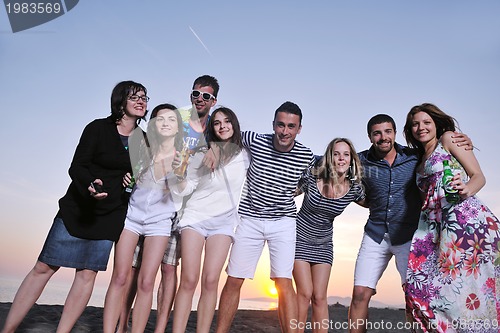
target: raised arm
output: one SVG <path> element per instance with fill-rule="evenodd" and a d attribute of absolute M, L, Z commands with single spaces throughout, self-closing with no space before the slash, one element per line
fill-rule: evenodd
<path fill-rule="evenodd" d="M 471 149 L 467 149 L 463 146 L 457 146 L 455 138 L 455 133 L 451 132 L 445 132 L 441 138 L 442 143 L 444 148 L 447 150 L 458 160 L 465 170 L 470 179 L 466 184 L 456 176 L 453 182 L 454 186 L 458 191 L 460 195 L 463 199 L 474 195 L 485 185 L 486 181 L 479 164 L 474 154 Z"/>

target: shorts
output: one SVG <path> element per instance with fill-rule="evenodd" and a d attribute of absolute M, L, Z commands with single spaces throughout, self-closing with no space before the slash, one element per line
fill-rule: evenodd
<path fill-rule="evenodd" d="M 235 233 L 234 228 L 238 221 L 238 216 L 236 210 L 232 210 L 231 212 L 203 221 L 187 225 L 181 227 L 181 232 L 186 229 L 190 229 L 195 231 L 201 235 L 206 239 L 214 235 L 225 235 L 229 236 L 232 240 L 234 242 Z"/>
<path fill-rule="evenodd" d="M 79 269 L 87 269 L 95 271 L 105 271 L 108 263 L 110 254 L 113 244 L 111 240 L 94 240 L 78 238 L 70 235 L 65 226 L 62 218 L 56 216 L 46 239 L 41 252 L 38 258 L 39 261 L 51 266 L 64 267 Z"/>
<path fill-rule="evenodd" d="M 172 220 L 171 231 L 167 247 L 165 250 L 163 258 L 162 263 L 171 265 L 176 267 L 179 263 L 179 260 L 181 256 L 180 237 L 180 233 L 178 227 L 178 218 L 175 216 Z M 139 269 L 141 265 L 142 259 L 142 249 L 144 240 L 144 236 L 140 236 L 134 252 L 132 267 Z"/>
<path fill-rule="evenodd" d="M 376 286 L 392 257 L 395 256 L 396 267 L 401 277 L 401 284 L 405 284 L 411 241 L 403 244 L 395 246 L 391 244 L 388 234 L 385 234 L 381 243 L 379 244 L 372 239 L 364 232 L 355 267 L 354 280 L 354 286 L 363 286 L 371 288 L 376 292 Z"/>
<path fill-rule="evenodd" d="M 168 219 L 155 222 L 151 223 L 145 223 L 132 220 L 127 217 L 125 221 L 124 229 L 126 229 L 140 236 L 142 235 L 147 237 L 152 236 L 170 236 L 171 232 L 172 223 L 172 219 Z"/>
<path fill-rule="evenodd" d="M 253 279 L 258 262 L 266 241 L 269 248 L 271 269 L 271 278 L 292 278 L 292 273 L 294 260 L 296 233 L 296 222 L 295 218 L 285 217 L 275 220 L 262 219 L 242 216 L 239 224 L 236 229 L 235 236 L 235 240 L 232 246 L 228 265 L 226 271 L 229 276 L 237 278 L 248 278 Z"/>

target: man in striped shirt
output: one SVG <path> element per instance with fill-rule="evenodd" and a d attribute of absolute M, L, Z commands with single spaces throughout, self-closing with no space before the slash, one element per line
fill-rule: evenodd
<path fill-rule="evenodd" d="M 296 206 L 294 200 L 294 192 L 304 171 L 314 164 L 314 156 L 310 149 L 295 141 L 296 136 L 300 133 L 302 116 L 300 108 L 292 102 L 285 102 L 275 112 L 273 124 L 274 134 L 259 134 L 252 132 L 243 132 L 243 145 L 251 153 L 251 162 L 244 187 L 239 209 L 241 220 L 236 230 L 235 241 L 232 247 L 227 271 L 228 277 L 221 296 L 217 320 L 217 332 L 228 332 L 238 307 L 241 287 L 246 278 L 253 278 L 264 244 L 268 244 L 271 261 L 271 278 L 275 283 L 279 299 L 279 318 L 282 331 L 293 332 L 291 321 L 297 318 L 297 307 L 295 293 L 292 283 L 292 272 L 294 259 Z"/>

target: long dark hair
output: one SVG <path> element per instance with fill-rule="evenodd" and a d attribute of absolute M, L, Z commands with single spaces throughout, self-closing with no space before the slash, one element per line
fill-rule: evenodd
<path fill-rule="evenodd" d="M 458 124 L 455 119 L 444 112 L 435 105 L 430 103 L 423 103 L 423 104 L 412 107 L 408 114 L 407 113 L 406 122 L 404 128 L 404 136 L 410 148 L 416 148 L 418 151 L 420 156 L 423 156 L 425 152 L 422 143 L 416 139 L 414 137 L 412 133 L 413 118 L 416 113 L 423 112 L 427 113 L 431 117 L 435 124 L 436 128 L 436 136 L 438 140 L 447 131 L 456 131 L 458 128 Z"/>
<path fill-rule="evenodd" d="M 184 131 L 182 117 L 180 113 L 176 107 L 171 104 L 165 103 L 157 106 L 152 110 L 150 118 L 148 124 L 147 133 L 147 137 L 152 151 L 154 155 L 158 150 L 160 143 L 158 132 L 155 123 L 154 119 L 156 118 L 159 111 L 166 109 L 174 111 L 177 119 L 178 127 L 178 133 L 176 134 L 174 146 L 177 151 L 181 150 L 183 145 Z"/>
<path fill-rule="evenodd" d="M 221 156 L 223 160 L 228 160 L 239 153 L 243 147 L 240 126 L 238 119 L 235 113 L 230 109 L 226 107 L 219 107 L 211 114 L 206 130 L 205 134 L 209 145 L 216 144 L 221 147 L 222 156 Z M 223 145 L 222 143 L 216 135 L 214 130 L 214 126 L 215 116 L 219 113 L 224 114 L 232 125 L 234 133 L 227 145 Z"/>
<path fill-rule="evenodd" d="M 125 113 L 124 111 L 125 105 L 126 107 L 128 97 L 135 94 L 140 91 L 143 91 L 147 96 L 147 90 L 144 85 L 133 81 L 123 81 L 118 83 L 114 88 L 111 95 L 111 117 L 113 121 L 117 122 L 122 119 Z M 138 120 L 138 122 L 142 119 L 144 120 L 147 114 L 147 109 L 144 116 Z"/>
<path fill-rule="evenodd" d="M 164 103 L 155 107 L 151 113 L 147 128 L 147 132 L 141 145 L 140 159 L 139 160 L 140 165 L 139 178 L 148 170 L 155 155 L 158 152 L 161 142 L 155 122 L 155 119 L 160 111 L 165 109 L 173 111 L 175 113 L 177 121 L 178 131 L 175 137 L 174 145 L 177 152 L 182 150 L 184 134 L 183 123 L 181 115 L 177 108 L 173 104 Z"/>

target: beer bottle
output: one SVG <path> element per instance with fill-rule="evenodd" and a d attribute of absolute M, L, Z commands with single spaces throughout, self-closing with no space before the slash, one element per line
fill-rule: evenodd
<path fill-rule="evenodd" d="M 174 174 L 180 179 L 184 179 L 186 175 L 188 163 L 189 155 L 189 148 L 187 140 L 186 140 L 180 153 L 180 165 L 175 169 L 174 170 Z"/>
<path fill-rule="evenodd" d="M 130 194 L 132 192 L 136 182 L 135 176 L 134 175 L 138 174 L 140 167 L 139 165 L 136 165 L 131 175 L 131 180 L 129 184 L 125 188 L 125 192 Z"/>
<path fill-rule="evenodd" d="M 451 183 L 454 176 L 452 171 L 449 165 L 449 161 L 447 160 L 443 160 L 443 170 L 442 183 L 445 194 L 445 198 L 449 203 L 453 204 L 457 203 L 460 199 L 460 197 L 458 193 L 458 190 L 454 189 Z"/>

